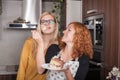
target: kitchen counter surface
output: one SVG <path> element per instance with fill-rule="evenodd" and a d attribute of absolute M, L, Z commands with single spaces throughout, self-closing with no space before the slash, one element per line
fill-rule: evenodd
<path fill-rule="evenodd" d="M 17 72 L 13 71 L 0 71 L 0 75 L 6 75 L 17 74 Z"/>
<path fill-rule="evenodd" d="M 0 75 L 6 75 L 17 74 L 18 66 L 19 65 L 0 65 Z"/>

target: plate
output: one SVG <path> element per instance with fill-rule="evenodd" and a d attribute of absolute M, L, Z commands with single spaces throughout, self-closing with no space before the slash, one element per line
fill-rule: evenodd
<path fill-rule="evenodd" d="M 47 64 L 43 64 L 42 67 L 49 70 L 64 70 L 62 69 L 58 69 L 52 68 L 48 65 L 50 65 L 48 62 Z"/>

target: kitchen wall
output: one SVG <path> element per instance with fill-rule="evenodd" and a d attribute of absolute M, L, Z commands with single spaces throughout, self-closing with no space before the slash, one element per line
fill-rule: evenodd
<path fill-rule="evenodd" d="M 3 6 L 3 11 L 1 16 L 0 14 L 0 65 L 17 65 L 19 64 L 20 56 L 22 48 L 23 45 L 25 40 L 30 36 L 31 36 L 31 32 L 30 31 L 32 30 L 22 29 L 12 29 L 8 28 L 9 25 L 8 24 L 19 17 L 22 17 L 23 1 L 24 0 L 3 0 L 2 4 Z M 51 11 L 53 7 L 54 7 L 53 2 L 43 2 L 42 6 L 45 7 L 41 10 L 44 12 L 45 11 Z"/>
<path fill-rule="evenodd" d="M 0 17 L 0 65 L 15 65 L 19 63 L 19 59 L 23 44 L 26 38 L 30 36 L 31 34 L 30 30 L 23 30 L 9 29 L 8 27 L 8 23 L 11 22 L 19 17 L 21 17 L 22 11 L 22 1 L 20 0 L 1 0 L 3 1 L 2 4 L 3 12 L 2 10 L 2 15 Z"/>
<path fill-rule="evenodd" d="M 66 17 L 67 15 L 66 20 L 66 24 L 68 25 L 70 22 L 75 21 L 82 22 L 82 1 L 80 0 L 66 0 L 67 5 L 66 6 L 67 10 L 66 8 Z"/>

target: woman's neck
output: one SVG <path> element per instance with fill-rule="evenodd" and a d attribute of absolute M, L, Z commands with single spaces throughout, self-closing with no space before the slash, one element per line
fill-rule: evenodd
<path fill-rule="evenodd" d="M 72 55 L 73 51 L 72 47 L 74 46 L 70 45 L 66 45 L 65 49 L 62 51 L 61 52 L 61 59 L 65 62 L 66 62 L 73 59 L 71 55 Z"/>
<path fill-rule="evenodd" d="M 43 39 L 45 43 L 50 43 L 51 39 L 52 41 L 53 35 L 43 35 Z"/>
<path fill-rule="evenodd" d="M 65 50 L 64 48 L 64 52 L 65 52 L 69 55 L 71 55 L 73 51 L 72 50 L 72 46 L 70 45 L 66 45 Z"/>
<path fill-rule="evenodd" d="M 66 45 L 65 49 L 68 51 L 72 52 L 73 47 L 73 43 L 69 42 L 71 43 L 66 43 Z"/>
<path fill-rule="evenodd" d="M 51 39 L 51 35 L 43 35 L 44 47 L 45 51 L 51 43 L 50 44 Z"/>

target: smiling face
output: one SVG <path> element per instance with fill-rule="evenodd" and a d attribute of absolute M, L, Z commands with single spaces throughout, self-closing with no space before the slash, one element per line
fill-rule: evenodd
<path fill-rule="evenodd" d="M 67 28 L 64 32 L 63 30 L 63 34 L 62 41 L 66 43 L 71 42 L 73 42 L 73 38 L 75 33 L 75 28 L 74 30 L 73 24 L 70 24 L 70 26 L 69 24 Z"/>
<path fill-rule="evenodd" d="M 50 15 L 46 15 L 42 17 L 40 21 L 41 30 L 43 34 L 50 34 L 55 32 L 56 27 L 56 23 L 53 17 L 53 16 Z"/>

